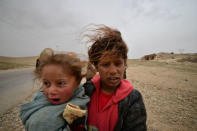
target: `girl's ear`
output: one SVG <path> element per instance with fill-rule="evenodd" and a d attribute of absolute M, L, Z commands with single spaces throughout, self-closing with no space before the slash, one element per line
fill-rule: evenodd
<path fill-rule="evenodd" d="M 127 67 L 127 62 L 128 61 L 124 60 L 124 65 L 126 69 Z"/>
<path fill-rule="evenodd" d="M 98 63 L 95 67 L 95 68 L 98 72 Z"/>

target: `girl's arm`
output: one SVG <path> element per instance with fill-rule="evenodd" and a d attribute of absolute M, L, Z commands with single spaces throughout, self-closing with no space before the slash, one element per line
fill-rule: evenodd
<path fill-rule="evenodd" d="M 123 131 L 131 131 L 129 130 L 136 131 L 143 131 L 147 130 L 146 124 L 146 120 L 147 114 L 146 116 L 146 111 L 142 97 L 142 96 L 139 91 L 135 90 L 137 89 L 132 89 L 134 90 L 126 97 L 124 101 L 120 102 L 119 107 L 119 118 L 120 116 L 117 126 L 118 128 Z"/>

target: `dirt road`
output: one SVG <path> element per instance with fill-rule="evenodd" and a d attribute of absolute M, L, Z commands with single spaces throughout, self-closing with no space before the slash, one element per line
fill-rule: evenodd
<path fill-rule="evenodd" d="M 133 60 L 128 61 L 127 78 L 134 86 L 136 88 L 142 93 L 147 111 L 148 118 L 147 122 L 148 130 L 153 131 L 196 131 L 197 129 L 197 68 L 197 64 L 187 63 L 175 63 L 159 62 L 153 61 L 151 62 L 147 61 Z M 0 129 L 13 130 L 24 130 L 23 126 L 22 126 L 18 117 L 18 111 L 20 104 L 19 105 L 9 110 L 5 114 L 0 116 Z M 23 103 L 29 101 L 32 97 L 28 97 Z"/>
<path fill-rule="evenodd" d="M 1 72 L 0 75 L 0 110 L 0 114 L 4 113 L 9 109 L 19 103 L 25 98 L 29 95 L 31 94 L 31 90 L 33 89 L 33 83 L 32 85 L 33 79 L 33 68 L 31 68 L 29 69 L 17 70 L 9 72 Z"/>

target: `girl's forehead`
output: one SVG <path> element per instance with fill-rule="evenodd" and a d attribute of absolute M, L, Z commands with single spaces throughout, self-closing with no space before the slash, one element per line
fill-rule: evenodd
<path fill-rule="evenodd" d="M 64 65 L 54 64 L 47 64 L 49 65 L 45 65 L 42 70 L 42 74 L 45 73 L 53 73 L 60 74 L 65 76 L 66 75 L 67 76 L 71 74 L 70 71 L 71 70 L 67 67 L 62 66 Z"/>
<path fill-rule="evenodd" d="M 113 61 L 124 61 L 124 60 L 121 55 L 115 54 L 104 54 L 106 55 L 102 55 L 99 60 L 99 62 Z"/>
<path fill-rule="evenodd" d="M 106 51 L 104 52 L 103 52 L 100 58 L 100 60 L 109 58 L 110 59 L 123 59 L 123 57 L 119 54 L 117 52 L 111 51 Z"/>

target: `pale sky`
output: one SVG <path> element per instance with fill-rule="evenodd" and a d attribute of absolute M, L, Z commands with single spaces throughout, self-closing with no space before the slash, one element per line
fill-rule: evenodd
<path fill-rule="evenodd" d="M 122 36 L 129 48 L 129 58 L 139 58 L 146 54 L 162 52 L 189 53 L 197 53 L 197 0 L 0 0 L 0 56 L 12 56 L 16 57 L 29 56 L 37 56 L 45 48 L 52 48 L 56 50 L 72 51 L 85 54 L 88 51 L 85 45 L 80 43 L 80 33 L 83 32 L 85 26 L 92 23 L 97 24 L 103 24 L 118 29 L 122 34 Z"/>

